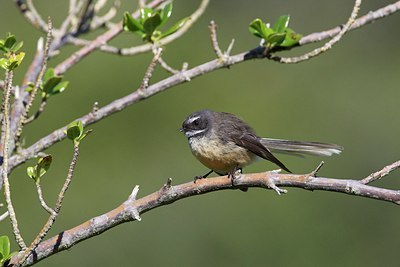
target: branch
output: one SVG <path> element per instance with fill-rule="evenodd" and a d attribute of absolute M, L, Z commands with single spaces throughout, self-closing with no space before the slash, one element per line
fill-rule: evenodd
<path fill-rule="evenodd" d="M 47 31 L 47 25 L 46 23 L 41 17 L 35 8 L 31 0 L 25 1 L 27 0 L 14 0 L 15 3 L 21 12 L 30 23 L 35 27 L 45 32 Z"/>
<path fill-rule="evenodd" d="M 60 211 L 65 194 L 68 189 L 71 182 L 76 165 L 79 154 L 79 144 L 74 144 L 74 152 L 72 160 L 69 169 L 67 177 L 61 190 L 58 197 L 54 210 L 51 210 L 50 215 L 46 223 L 40 232 L 33 241 L 30 245 L 24 252 L 21 258 L 17 264 L 18 267 L 23 264 L 29 256 L 30 256 L 37 246 L 43 239 L 50 230 L 56 219 Z"/>
<path fill-rule="evenodd" d="M 68 69 L 76 64 L 86 56 L 93 52 L 100 47 L 115 37 L 123 31 L 122 24 L 118 23 L 103 34 L 97 37 L 96 39 L 86 46 L 85 46 L 73 54 L 71 56 L 55 67 L 55 74 L 61 74 L 65 73 Z M 152 8 L 161 4 L 164 0 L 154 0 L 147 5 Z M 137 11 L 132 14 L 135 19 L 139 16 L 139 11 Z"/>
<path fill-rule="evenodd" d="M 202 0 L 199 6 L 194 13 L 190 16 L 190 20 L 187 21 L 179 30 L 172 34 L 156 42 L 156 45 L 159 47 L 164 46 L 180 37 L 190 29 L 193 25 L 201 16 L 205 12 L 207 5 L 208 7 L 209 0 Z M 150 43 L 146 44 L 128 48 L 119 48 L 103 44 L 99 47 L 101 51 L 124 56 L 131 56 L 147 52 L 152 50 L 153 44 Z"/>
<path fill-rule="evenodd" d="M 8 211 L 12 226 L 14 236 L 18 244 L 21 249 L 25 249 L 26 247 L 25 243 L 20 233 L 16 216 L 14 208 L 12 203 L 10 186 L 8 174 L 9 151 L 10 129 L 10 99 L 11 95 L 10 92 L 12 87 L 13 75 L 13 71 L 7 70 L 6 73 L 6 80 L 5 78 L 6 86 L 5 91 L 3 97 L 3 102 L 2 109 L 3 113 L 2 126 L 2 152 L 3 156 L 2 171 L 2 181 L 4 184 L 4 193 Z"/>
<path fill-rule="evenodd" d="M 253 59 L 265 58 L 264 50 L 261 46 L 250 51 L 237 54 L 229 57 L 229 66 L 217 59 L 213 60 L 160 81 L 148 87 L 146 91 L 146 97 L 136 91 L 124 97 L 115 100 L 109 104 L 99 109 L 94 113 L 90 112 L 77 120 L 81 120 L 84 126 L 92 124 L 102 119 L 122 110 L 131 105 L 170 88 L 199 76 L 215 70 L 247 61 Z M 48 135 L 42 138 L 28 148 L 21 150 L 19 155 L 15 155 L 11 157 L 9 167 L 12 169 L 38 154 L 40 152 L 58 142 L 62 140 L 66 137 L 64 131 L 66 128 L 65 126 L 54 131 Z M 355 29 L 373 21 L 392 14 L 400 10 L 400 1 L 393 4 L 369 13 L 355 21 L 351 29 Z M 304 37 L 300 40 L 300 44 L 306 44 L 321 40 L 330 36 L 325 33 L 335 31 L 335 28 L 326 32 L 314 33 Z M 64 72 L 68 67 L 69 59 L 58 66 L 58 72 Z M 84 47 L 78 53 L 88 52 L 93 51 L 94 47 Z M 303 39 L 307 41 L 302 42 Z M 82 54 L 79 59 L 81 59 Z"/>
<path fill-rule="evenodd" d="M 368 184 L 376 180 L 378 180 L 389 174 L 389 173 L 398 168 L 400 168 L 400 161 L 397 161 L 393 163 L 387 166 L 386 166 L 381 170 L 371 174 L 365 178 L 360 181 L 360 182 L 364 184 Z"/>
<path fill-rule="evenodd" d="M 31 92 L 27 103 L 18 121 L 16 131 L 14 137 L 15 142 L 18 144 L 22 133 L 23 127 L 28 116 L 38 91 L 42 82 L 43 77 L 47 67 L 48 57 L 50 47 L 52 39 L 52 30 L 53 28 L 50 16 L 48 19 L 47 30 L 48 28 L 46 40 L 44 48 L 42 62 L 39 73 L 37 77 L 33 88 Z M 38 43 L 44 43 L 42 41 Z M 17 147 L 20 145 L 16 145 Z M 39 49 L 42 50 L 43 48 Z"/>
<path fill-rule="evenodd" d="M 344 35 L 348 31 L 355 21 L 359 11 L 362 1 L 363 0 L 356 0 L 353 9 L 349 18 L 345 25 L 342 28 L 337 35 L 336 35 L 329 41 L 322 46 L 313 50 L 312 51 L 297 57 L 292 57 L 286 58 L 275 56 L 269 57 L 272 59 L 281 63 L 291 64 L 300 63 L 300 62 L 308 60 L 321 54 L 331 49 L 333 45 L 339 42 L 340 40 Z"/>
<path fill-rule="evenodd" d="M 71 229 L 66 230 L 51 238 L 40 243 L 37 247 L 34 252 L 35 257 L 31 256 L 26 261 L 24 266 L 28 266 L 38 262 L 54 254 L 67 249 L 82 241 L 100 234 L 122 223 L 141 220 L 141 215 L 155 208 L 174 203 L 175 201 L 216 191 L 232 189 L 248 188 L 252 187 L 270 189 L 276 190 L 277 186 L 302 188 L 308 190 L 320 190 L 336 192 L 370 198 L 400 204 L 400 191 L 379 188 L 363 184 L 361 181 L 349 179 L 339 179 L 314 177 L 315 171 L 309 174 L 298 175 L 290 174 L 280 174 L 273 171 L 259 173 L 238 175 L 240 176 L 234 179 L 236 185 L 232 185 L 232 180 L 226 176 L 197 180 L 196 183 L 190 182 L 174 186 L 171 185 L 171 178 L 160 190 L 139 199 L 135 199 L 138 192 L 138 186 L 135 187 L 132 193 L 127 200 L 118 207 L 102 215 L 93 218 Z M 16 257 L 12 257 L 11 263 L 16 262 Z"/>

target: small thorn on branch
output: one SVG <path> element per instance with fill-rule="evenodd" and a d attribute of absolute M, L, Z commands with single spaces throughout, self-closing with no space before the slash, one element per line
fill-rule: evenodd
<path fill-rule="evenodd" d="M 136 185 L 132 191 L 128 199 L 130 201 L 136 201 L 137 195 L 139 191 L 139 185 Z"/>
<path fill-rule="evenodd" d="M 314 171 L 313 171 L 308 175 L 311 177 L 316 177 L 316 176 L 318 172 L 322 167 L 324 165 L 324 161 L 321 161 L 321 162 Z"/>

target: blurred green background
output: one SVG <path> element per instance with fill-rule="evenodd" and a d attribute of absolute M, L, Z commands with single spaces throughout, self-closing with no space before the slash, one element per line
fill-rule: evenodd
<path fill-rule="evenodd" d="M 207 170 L 191 155 L 186 139 L 178 130 L 184 118 L 191 112 L 205 108 L 235 113 L 253 126 L 261 136 L 292 139 L 331 142 L 343 145 L 346 149 L 342 155 L 324 159 L 326 163 L 319 176 L 342 178 L 362 178 L 399 158 L 399 74 L 400 58 L 399 13 L 350 33 L 329 52 L 307 62 L 295 65 L 283 65 L 265 60 L 250 61 L 202 76 L 134 105 L 90 127 L 95 131 L 81 144 L 81 153 L 72 185 L 66 196 L 62 210 L 49 236 L 70 228 L 116 207 L 126 199 L 134 185 L 140 185 L 139 197 L 159 189 L 169 176 L 175 184 L 187 182 Z M 238 190 L 214 193 L 186 199 L 143 215 L 141 222 L 126 223 L 41 262 L 37 266 L 262 266 L 397 266 L 399 261 L 398 250 L 400 209 L 393 204 L 330 192 L 312 192 L 289 187 L 289 193 L 278 197 L 272 190 L 252 189 L 245 193 Z M 185 36 L 166 47 L 163 57 L 178 69 L 184 61 L 192 67 L 216 58 L 209 42 L 208 22 L 214 19 L 218 25 L 218 35 L 221 47 L 226 48 L 232 37 L 236 40 L 233 53 L 243 52 L 257 46 L 259 40 L 250 34 L 247 27 L 251 20 L 258 17 L 273 22 L 282 14 L 291 14 L 291 27 L 304 34 L 327 29 L 345 22 L 352 8 L 353 1 L 294 1 L 212 1 L 205 14 Z M 71 84 L 63 94 L 50 99 L 46 112 L 34 123 L 25 128 L 24 135 L 26 147 L 43 136 L 90 111 L 95 100 L 102 106 L 135 90 L 140 84 L 151 54 L 132 57 L 123 57 L 95 52 L 64 74 Z M 48 217 L 40 207 L 32 181 L 25 175 L 25 164 L 11 174 L 13 199 L 22 232 L 27 242 L 31 241 Z M 44 35 L 30 26 L 11 1 L 1 0 L 0 5 L 0 33 L 3 38 L 8 30 L 25 42 L 26 59 L 16 76 L 16 84 L 20 83 L 33 55 L 37 39 Z M 53 203 L 64 180 L 72 154 L 72 144 L 64 140 L 46 151 L 54 156 L 53 166 L 43 180 L 44 194 L 49 203 Z M 43 17 L 52 16 L 57 28 L 65 17 L 68 1 L 34 0 Z M 311 172 L 322 159 L 313 157 L 301 158 L 279 155 L 280 159 L 295 173 Z M 200 2 L 175 0 L 173 21 L 190 14 Z M 140 42 L 136 36 L 125 33 L 110 43 L 120 47 L 129 47 Z M 374 185 L 395 189 L 400 187 L 399 173 L 395 172 Z M 382 7 L 391 1 L 365 1 L 360 14 Z M 261 161 L 247 168 L 244 172 L 257 172 L 277 168 L 271 164 Z M 68 45 L 49 65 L 55 66 L 77 49 Z M 0 233 L 12 236 L 8 220 L 0 222 Z M 136 1 L 122 1 L 121 11 L 136 9 Z M 158 68 L 151 82 L 156 82 L 169 74 Z M 282 55 L 298 55 L 316 46 L 308 46 Z M 93 38 L 102 31 L 84 37 Z"/>

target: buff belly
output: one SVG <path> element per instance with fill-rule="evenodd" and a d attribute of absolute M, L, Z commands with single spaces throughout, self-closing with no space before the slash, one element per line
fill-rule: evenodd
<path fill-rule="evenodd" d="M 204 165 L 210 169 L 220 174 L 226 174 L 231 171 L 236 167 L 243 167 L 251 163 L 256 157 L 253 153 L 250 152 L 246 149 L 239 146 L 232 142 L 228 142 L 224 143 L 220 142 L 218 138 L 202 137 L 198 138 L 190 138 L 189 142 L 193 155 Z"/>

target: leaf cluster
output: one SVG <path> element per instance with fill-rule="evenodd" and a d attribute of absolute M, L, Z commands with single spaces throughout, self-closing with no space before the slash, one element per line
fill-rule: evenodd
<path fill-rule="evenodd" d="M 10 33 L 7 33 L 6 38 L 7 39 L 0 39 L 0 49 L 3 53 L 3 57 L 0 57 L 0 67 L 6 70 L 13 70 L 20 65 L 26 53 L 22 52 L 18 52 L 21 47 L 23 46 L 23 41 L 17 42 L 15 36 Z"/>
<path fill-rule="evenodd" d="M 50 69 L 47 69 L 43 77 L 43 79 L 39 87 L 42 93 L 42 99 L 45 100 L 49 98 L 49 97 L 63 92 L 68 86 L 69 82 L 67 81 L 62 81 L 63 77 L 62 75 L 56 75 L 54 69 L 52 68 L 48 68 Z M 34 83 L 29 83 L 27 89 L 25 89 L 29 92 L 32 91 L 35 85 Z"/>
<path fill-rule="evenodd" d="M 252 34 L 264 40 L 263 46 L 267 47 L 270 50 L 277 47 L 285 48 L 289 48 L 297 45 L 302 37 L 302 35 L 295 32 L 290 28 L 288 28 L 290 17 L 289 15 L 282 15 L 276 22 L 272 28 L 269 23 L 265 23 L 259 18 L 253 20 L 249 25 L 249 29 Z"/>
<path fill-rule="evenodd" d="M 51 155 L 47 155 L 47 156 L 39 158 L 38 162 L 35 166 L 31 166 L 27 168 L 27 175 L 35 181 L 35 183 L 40 183 L 40 179 L 48 170 L 49 169 L 52 162 L 52 157 Z"/>
<path fill-rule="evenodd" d="M 88 130 L 84 132 L 83 122 L 78 120 L 71 123 L 67 126 L 67 130 L 65 131 L 68 138 L 69 139 L 73 141 L 75 145 L 79 145 L 80 141 L 82 141 L 86 136 L 92 132 L 92 130 Z"/>
<path fill-rule="evenodd" d="M 155 9 L 144 7 L 140 9 L 140 15 L 139 19 L 135 19 L 129 12 L 124 12 L 123 25 L 125 31 L 129 31 L 138 34 L 145 41 L 152 43 L 154 43 L 172 34 L 181 28 L 191 17 L 186 17 L 182 19 L 176 23 L 171 27 L 163 32 L 158 29 L 165 24 L 168 20 L 172 14 L 173 4 L 169 3 L 161 9 Z"/>

